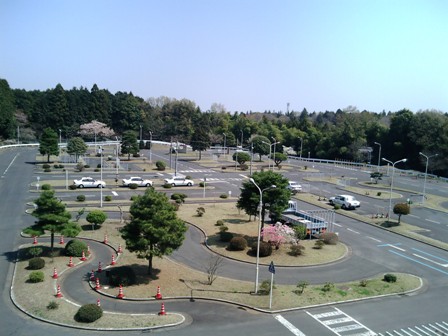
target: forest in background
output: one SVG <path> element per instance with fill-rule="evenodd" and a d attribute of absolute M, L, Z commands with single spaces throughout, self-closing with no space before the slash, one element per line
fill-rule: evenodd
<path fill-rule="evenodd" d="M 80 134 L 80 126 L 95 120 L 106 124 L 119 136 L 131 130 L 147 139 L 166 141 L 179 141 L 200 149 L 215 144 L 231 146 L 242 145 L 247 148 L 254 136 L 264 136 L 271 142 L 278 142 L 277 151 L 281 151 L 282 146 L 291 147 L 304 157 L 377 163 L 381 144 L 381 156 L 393 162 L 405 158 L 409 160 L 401 167 L 425 171 L 426 159 L 420 152 L 431 158 L 428 173 L 448 177 L 448 113 L 439 111 L 427 110 L 414 112 L 407 109 L 390 112 L 359 111 L 352 106 L 334 111 L 308 112 L 305 107 L 302 111 L 275 112 L 267 111 L 227 111 L 222 104 L 214 103 L 208 111 L 202 111 L 192 100 L 163 97 L 143 99 L 128 92 L 117 92 L 113 94 L 106 89 L 101 89 L 95 84 L 90 90 L 83 87 L 66 90 L 59 84 L 45 91 L 16 89 L 10 88 L 6 79 L 0 79 L 0 143 L 23 143 L 38 142 L 45 128 L 51 128 L 65 140 Z M 88 142 L 93 139 L 83 136 Z"/>

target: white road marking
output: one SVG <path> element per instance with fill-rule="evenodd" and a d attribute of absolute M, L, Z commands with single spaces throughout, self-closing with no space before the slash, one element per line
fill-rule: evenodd
<path fill-rule="evenodd" d="M 389 244 L 387 245 L 393 248 L 397 249 L 401 251 L 405 251 L 407 250 L 403 249 L 391 244 Z"/>
<path fill-rule="evenodd" d="M 381 242 L 381 240 L 368 236 L 366 237 L 377 242 Z"/>
<path fill-rule="evenodd" d="M 118 196 L 118 193 L 115 191 L 111 191 L 111 192 L 114 196 Z"/>
<path fill-rule="evenodd" d="M 347 230 L 357 234 L 361 234 L 360 233 L 356 231 L 349 228 L 347 228 Z"/>
<path fill-rule="evenodd" d="M 341 227 L 343 226 L 337 223 L 333 223 L 335 226 Z"/>
<path fill-rule="evenodd" d="M 428 219 L 424 219 L 427 221 L 435 224 L 440 224 L 440 222 Z"/>
<path fill-rule="evenodd" d="M 412 254 L 417 257 L 433 263 L 440 266 L 445 267 L 445 268 L 448 267 L 448 264 L 443 264 L 430 259 L 414 253 Z"/>
<path fill-rule="evenodd" d="M 275 315 L 274 318 L 278 321 L 284 326 L 292 333 L 297 336 L 307 336 L 304 334 L 292 324 L 282 316 L 280 315 Z"/>

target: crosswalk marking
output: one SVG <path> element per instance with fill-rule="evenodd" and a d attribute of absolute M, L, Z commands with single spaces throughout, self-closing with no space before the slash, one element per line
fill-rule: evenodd
<path fill-rule="evenodd" d="M 305 312 L 328 329 L 335 334 L 339 336 L 356 336 L 354 335 L 363 336 L 373 336 L 377 335 L 377 334 L 353 318 L 337 308 L 333 308 L 333 310 L 321 313 L 315 314 L 307 311 Z M 354 334 L 353 331 L 358 331 L 358 333 Z"/>
<path fill-rule="evenodd" d="M 387 331 L 384 333 L 379 333 L 378 336 L 410 336 L 408 335 L 415 336 L 435 336 L 448 335 L 448 323 L 444 321 L 441 322 L 429 323 L 425 325 L 414 326 L 412 327 L 402 328 L 398 330 Z"/>
<path fill-rule="evenodd" d="M 297 336 L 307 336 L 304 334 L 292 324 L 282 316 L 280 315 L 275 315 L 274 318 L 278 321 L 284 326 L 292 333 Z"/>

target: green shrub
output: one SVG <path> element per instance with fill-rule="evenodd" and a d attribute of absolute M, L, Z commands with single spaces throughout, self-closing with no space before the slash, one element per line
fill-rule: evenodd
<path fill-rule="evenodd" d="M 99 168 L 95 168 L 94 171 L 95 172 L 100 172 L 100 169 Z"/>
<path fill-rule="evenodd" d="M 140 156 L 140 154 L 138 153 L 134 153 L 133 156 L 135 158 L 139 158 Z"/>
<path fill-rule="evenodd" d="M 77 195 L 77 201 L 80 202 L 84 202 L 86 198 L 86 196 L 81 194 L 82 195 Z"/>
<path fill-rule="evenodd" d="M 47 169 L 51 168 L 50 164 L 43 164 L 42 167 L 43 169 Z"/>
<path fill-rule="evenodd" d="M 220 225 L 219 231 L 220 233 L 225 232 L 227 232 L 229 228 L 227 226 L 223 225 L 221 227 Z"/>
<path fill-rule="evenodd" d="M 157 170 L 162 171 L 164 171 L 166 169 L 166 165 L 165 162 L 161 161 L 157 161 L 156 164 L 156 166 Z"/>
<path fill-rule="evenodd" d="M 390 283 L 395 283 L 397 280 L 397 276 L 393 274 L 385 274 L 383 280 L 384 281 Z"/>
<path fill-rule="evenodd" d="M 134 183 L 130 183 L 128 186 L 129 188 L 134 190 L 138 188 L 138 184 Z"/>
<path fill-rule="evenodd" d="M 97 167 L 96 168 L 100 169 L 101 167 L 101 163 L 97 164 Z"/>
<path fill-rule="evenodd" d="M 221 194 L 219 197 L 223 199 L 227 199 L 228 198 L 228 194 Z"/>
<path fill-rule="evenodd" d="M 222 220 L 217 220 L 216 224 L 214 225 L 219 226 L 223 226 L 224 225 L 224 221 Z"/>
<path fill-rule="evenodd" d="M 64 251 L 65 256 L 79 257 L 83 256 L 82 255 L 83 250 L 86 255 L 88 250 L 86 243 L 82 241 L 77 239 L 74 239 L 69 241 L 66 245 Z"/>
<path fill-rule="evenodd" d="M 334 210 L 337 210 L 341 209 L 341 205 L 339 204 L 334 204 L 333 206 Z"/>
<path fill-rule="evenodd" d="M 38 257 L 34 257 L 28 261 L 28 265 L 27 269 L 32 270 L 36 270 L 41 269 L 45 267 L 45 260 L 42 258 Z"/>
<path fill-rule="evenodd" d="M 204 188 L 206 185 L 206 183 L 202 181 L 199 183 L 199 187 Z"/>
<path fill-rule="evenodd" d="M 244 171 L 245 171 L 249 168 L 247 164 L 240 164 L 240 169 Z"/>
<path fill-rule="evenodd" d="M 334 284 L 330 282 L 326 282 L 322 288 L 321 290 L 324 292 L 328 292 L 332 290 L 334 288 Z"/>
<path fill-rule="evenodd" d="M 380 197 L 382 193 L 383 192 L 377 192 L 377 196 Z"/>
<path fill-rule="evenodd" d="M 70 186 L 69 184 L 69 189 L 72 190 L 76 190 L 77 188 L 77 186 L 73 184 L 71 184 Z"/>
<path fill-rule="evenodd" d="M 239 237 L 234 237 L 230 240 L 229 244 L 228 249 L 232 251 L 244 251 L 247 247 L 247 240 L 243 237 L 237 236 Z"/>
<path fill-rule="evenodd" d="M 59 303 L 55 301 L 50 301 L 46 308 L 49 310 L 54 310 L 59 308 Z"/>
<path fill-rule="evenodd" d="M 103 311 L 101 307 L 96 304 L 86 304 L 82 306 L 81 306 L 75 316 L 75 319 L 79 322 L 83 322 L 90 323 L 95 321 L 102 317 Z"/>
<path fill-rule="evenodd" d="M 266 295 L 270 294 L 271 286 L 271 281 L 269 280 L 265 280 L 260 284 L 259 293 L 265 295 Z M 273 286 L 273 289 L 275 289 L 275 283 Z"/>
<path fill-rule="evenodd" d="M 41 271 L 34 271 L 30 273 L 29 276 L 28 282 L 33 283 L 43 282 L 44 280 L 44 273 Z"/>
<path fill-rule="evenodd" d="M 315 242 L 314 249 L 322 249 L 325 244 L 323 240 L 319 239 Z"/>
<path fill-rule="evenodd" d="M 289 255 L 290 254 L 292 256 L 296 256 L 303 255 L 305 247 L 301 245 L 297 244 L 292 244 L 290 247 Z"/>
<path fill-rule="evenodd" d="M 110 270 L 109 279 L 109 284 L 112 286 L 118 287 L 120 284 L 124 286 L 130 286 L 135 284 L 136 282 L 136 275 L 132 267 L 128 266 L 122 266 L 120 267 L 115 267 Z"/>
<path fill-rule="evenodd" d="M 360 281 L 359 286 L 362 287 L 367 287 L 368 281 L 364 279 L 363 279 L 361 280 Z"/>
<path fill-rule="evenodd" d="M 130 199 L 131 201 L 135 201 L 138 197 L 138 195 L 132 195 Z"/>
<path fill-rule="evenodd" d="M 196 209 L 197 215 L 198 217 L 202 217 L 203 216 L 205 212 L 205 208 L 203 207 L 199 207 Z"/>
<path fill-rule="evenodd" d="M 184 203 L 186 198 L 187 198 L 187 195 L 183 193 L 174 193 L 171 195 L 171 199 L 177 201 L 175 202 L 180 201 L 180 203 Z"/>
<path fill-rule="evenodd" d="M 41 187 L 42 190 L 51 190 L 52 188 L 50 184 L 43 184 Z"/>
<path fill-rule="evenodd" d="M 336 245 L 338 242 L 338 236 L 336 233 L 330 232 L 325 232 L 320 235 L 319 238 L 321 240 L 327 245 Z"/>
<path fill-rule="evenodd" d="M 107 195 L 105 196 L 104 197 L 104 201 L 109 201 L 107 202 L 112 201 L 112 196 L 111 195 Z"/>
<path fill-rule="evenodd" d="M 260 241 L 259 252 L 259 256 L 262 257 L 266 257 L 271 255 L 272 253 L 272 245 L 269 243 L 264 241 Z M 251 249 L 251 253 L 254 255 L 256 255 L 257 251 L 257 241 L 256 241 L 252 244 Z"/>
<path fill-rule="evenodd" d="M 84 168 L 87 168 L 85 169 L 90 168 L 90 165 L 86 165 L 88 164 L 84 165 Z"/>
<path fill-rule="evenodd" d="M 222 242 L 230 242 L 234 235 L 230 232 L 224 231 L 219 233 L 221 243 Z"/>
<path fill-rule="evenodd" d="M 32 246 L 34 247 L 30 247 L 27 252 L 31 257 L 37 257 L 42 254 L 43 250 L 42 247 L 38 247 Z"/>
<path fill-rule="evenodd" d="M 171 189 L 172 187 L 172 185 L 168 183 L 165 183 L 163 186 L 163 188 L 167 189 Z"/>
<path fill-rule="evenodd" d="M 44 168 L 44 172 L 48 173 L 52 171 L 51 170 L 50 168 L 46 168 L 45 170 Z"/>

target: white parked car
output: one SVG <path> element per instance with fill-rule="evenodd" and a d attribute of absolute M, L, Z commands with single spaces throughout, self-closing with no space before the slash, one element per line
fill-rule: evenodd
<path fill-rule="evenodd" d="M 331 197 L 328 202 L 332 205 L 340 205 L 342 209 L 354 209 L 358 207 L 360 207 L 360 202 L 356 200 L 353 196 L 347 195 L 337 195 L 339 196 Z"/>
<path fill-rule="evenodd" d="M 302 186 L 295 181 L 289 181 L 287 188 L 288 189 L 294 194 L 295 194 L 302 191 Z"/>
<path fill-rule="evenodd" d="M 187 179 L 185 177 L 175 176 L 174 177 L 165 179 L 164 182 L 165 184 L 169 184 L 173 186 L 193 186 L 194 184 L 193 180 Z"/>
<path fill-rule="evenodd" d="M 106 183 L 104 181 L 100 180 L 96 180 L 90 177 L 82 177 L 82 178 L 78 180 L 74 179 L 73 184 L 77 186 L 79 188 L 102 188 L 106 187 Z"/>
<path fill-rule="evenodd" d="M 122 179 L 122 185 L 124 186 L 128 186 L 131 184 L 136 184 L 141 187 L 148 187 L 153 185 L 153 182 L 150 180 L 144 179 L 140 177 L 131 177 L 128 179 Z"/>

